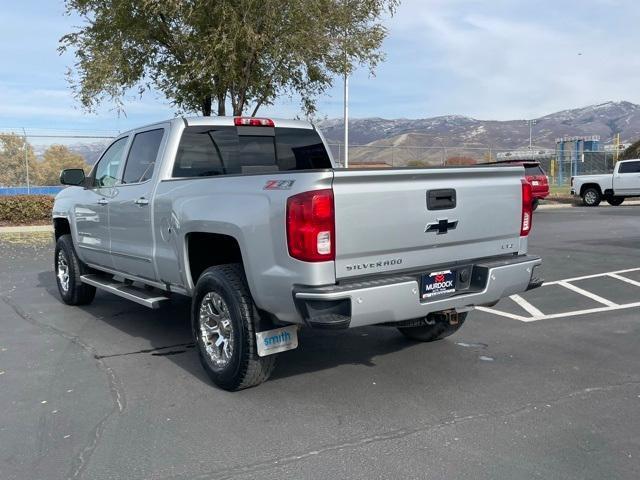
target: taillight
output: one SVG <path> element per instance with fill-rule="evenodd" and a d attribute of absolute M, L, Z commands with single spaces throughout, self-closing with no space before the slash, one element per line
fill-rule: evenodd
<path fill-rule="evenodd" d="M 532 225 L 532 203 L 533 199 L 532 192 L 532 187 L 530 183 L 523 179 L 521 179 L 522 185 L 522 204 L 521 227 L 520 236 L 527 236 L 530 232 Z"/>
<path fill-rule="evenodd" d="M 325 189 L 300 193 L 287 199 L 287 232 L 288 250 L 291 257 L 304 261 L 311 262 L 335 260 L 335 227 L 333 190 Z"/>
<path fill-rule="evenodd" d="M 256 126 L 273 127 L 275 126 L 273 120 L 267 118 L 245 117 L 234 117 L 234 122 L 235 126 Z"/>

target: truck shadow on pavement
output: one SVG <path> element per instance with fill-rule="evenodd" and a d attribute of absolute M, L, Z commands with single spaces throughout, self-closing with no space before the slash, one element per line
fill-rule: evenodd
<path fill-rule="evenodd" d="M 92 304 L 79 307 L 64 307 L 59 298 L 54 274 L 51 270 L 38 273 L 38 288 L 43 289 L 64 308 L 70 309 L 67 318 L 73 321 L 74 317 L 73 310 L 78 309 L 95 319 L 95 328 L 82 328 L 82 340 L 93 347 L 97 358 L 104 359 L 142 356 L 165 357 L 203 382 L 212 385 L 200 364 L 191 333 L 190 322 L 190 299 L 179 295 L 174 296 L 170 303 L 156 310 L 149 309 L 108 293 L 98 291 Z M 338 331 L 314 330 L 303 327 L 299 332 L 299 349 L 280 354 L 278 364 L 270 379 L 283 379 L 311 372 L 335 368 L 344 365 L 359 365 L 375 367 L 374 358 L 406 349 L 417 344 L 406 339 L 395 328 L 383 327 L 365 327 Z M 100 324 L 113 328 L 107 334 Z"/>

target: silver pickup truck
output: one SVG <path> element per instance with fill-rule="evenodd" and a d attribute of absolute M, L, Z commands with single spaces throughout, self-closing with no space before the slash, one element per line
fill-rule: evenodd
<path fill-rule="evenodd" d="M 82 170 L 71 169 L 61 172 L 61 182 L 69 186 L 56 197 L 53 214 L 56 243 L 55 269 L 60 296 L 69 305 L 88 304 L 98 288 L 154 309 L 176 294 L 192 297 L 191 322 L 202 365 L 215 384 L 230 391 L 264 382 L 275 366 L 275 353 L 297 347 L 299 327 L 341 329 L 372 325 L 396 326 L 408 339 L 434 341 L 455 333 L 474 306 L 495 304 L 500 298 L 541 285 L 534 272 L 541 259 L 527 255 L 527 238 L 532 226 L 531 187 L 523 178 L 523 167 L 488 166 L 415 169 L 337 169 L 319 131 L 308 122 L 237 117 L 181 118 L 132 130 L 113 140 L 86 178 Z"/>

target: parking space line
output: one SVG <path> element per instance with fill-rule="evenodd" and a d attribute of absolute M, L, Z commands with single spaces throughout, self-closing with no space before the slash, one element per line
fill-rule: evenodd
<path fill-rule="evenodd" d="M 593 293 L 585 290 L 572 284 L 565 281 L 559 281 L 557 284 L 589 298 L 597 302 L 610 307 L 617 307 L 617 304 L 611 301 Z"/>
<path fill-rule="evenodd" d="M 510 313 L 492 309 L 487 307 L 478 306 L 474 308 L 476 310 L 501 316 L 515 320 L 525 322 L 532 321 L 532 317 L 525 317 Z"/>
<path fill-rule="evenodd" d="M 638 268 L 634 268 L 602 273 L 583 276 L 554 281 L 549 282 L 545 282 L 544 285 L 553 285 L 558 284 L 561 282 L 573 282 L 577 281 L 590 279 L 605 276 L 609 276 L 615 274 L 619 274 L 640 271 L 640 267 L 636 267 Z"/>
<path fill-rule="evenodd" d="M 575 311 L 545 315 L 544 317 L 538 318 L 534 318 L 526 319 L 526 321 L 535 321 L 539 320 L 548 319 L 562 318 L 587 314 L 595 313 L 599 313 L 625 309 L 637 307 L 640 307 L 640 302 L 633 303 L 621 305 L 617 305 L 613 307 L 600 307 Z"/>
<path fill-rule="evenodd" d="M 515 294 L 515 295 L 510 296 L 511 299 L 530 314 L 533 317 L 537 317 L 544 316 L 544 313 L 542 312 L 530 303 L 524 299 L 519 295 Z"/>
<path fill-rule="evenodd" d="M 537 317 L 525 317 L 485 307 L 475 307 L 475 309 L 484 312 L 489 313 L 524 322 L 533 322 L 543 320 L 570 317 L 594 313 L 598 313 L 640 307 L 640 302 L 636 302 L 628 304 L 618 305 L 611 307 L 600 307 L 575 311 L 564 312 L 553 314 L 548 314 Z"/>
<path fill-rule="evenodd" d="M 608 276 L 625 282 L 635 286 L 640 287 L 640 282 L 624 277 L 615 273 L 609 273 Z"/>
<path fill-rule="evenodd" d="M 624 304 L 618 304 L 596 294 L 576 286 L 570 282 L 603 277 L 607 277 L 625 282 L 635 286 L 640 287 L 640 281 L 633 280 L 625 277 L 620 274 L 640 271 L 640 267 L 577 277 L 549 282 L 545 282 L 542 286 L 558 285 L 600 303 L 605 306 L 586 309 L 550 314 L 545 314 L 536 307 L 519 295 L 513 295 L 509 297 L 531 316 L 519 315 L 487 307 L 478 306 L 474 308 L 480 311 L 523 322 L 534 322 L 540 320 L 563 318 L 595 313 L 599 313 L 618 310 L 640 307 L 640 302 L 636 302 Z"/>

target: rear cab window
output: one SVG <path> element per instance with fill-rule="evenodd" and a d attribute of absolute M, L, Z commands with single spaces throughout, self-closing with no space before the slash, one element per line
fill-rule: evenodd
<path fill-rule="evenodd" d="M 525 175 L 528 176 L 543 176 L 545 175 L 542 169 L 539 165 L 525 165 Z"/>
<path fill-rule="evenodd" d="M 172 177 L 193 177 L 227 175 L 235 175 L 284 171 L 332 168 L 329 156 L 318 133 L 312 129 L 240 126 L 191 126 L 185 128 L 179 145 Z"/>

